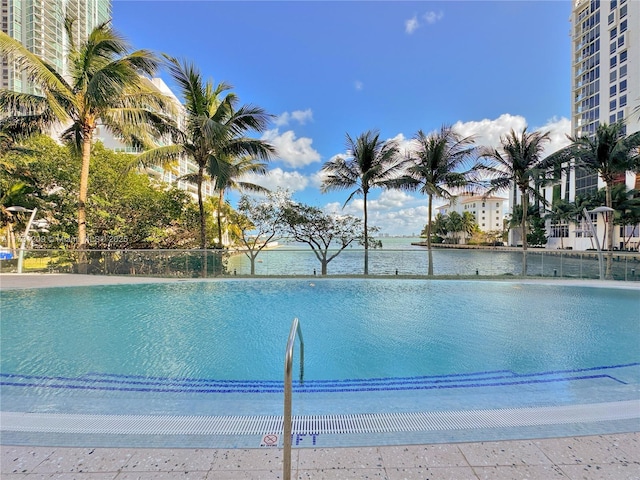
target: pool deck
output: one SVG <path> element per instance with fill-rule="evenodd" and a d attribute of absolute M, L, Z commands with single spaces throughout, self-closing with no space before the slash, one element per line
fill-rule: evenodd
<path fill-rule="evenodd" d="M 292 479 L 456 479 L 551 479 L 640 480 L 640 432 L 631 433 L 485 442 L 351 448 L 294 448 L 292 455 Z M 95 479 L 99 480 L 158 479 L 282 479 L 282 450 L 269 448 L 241 449 L 80 448 L 51 446 L 45 447 L 17 446 L 1 444 L 0 449 L 0 476 L 5 480 L 26 479 Z M 110 277 L 52 274 L 2 274 L 0 278 L 0 290 L 49 287 L 160 282 L 173 282 L 177 280 L 136 277 Z M 639 283 L 560 280 L 553 279 L 554 283 L 640 289 Z M 533 280 L 513 280 L 521 282 L 537 282 Z"/>

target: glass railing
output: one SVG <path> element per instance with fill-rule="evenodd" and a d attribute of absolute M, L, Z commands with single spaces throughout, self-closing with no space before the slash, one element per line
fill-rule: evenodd
<path fill-rule="evenodd" d="M 84 252 L 57 250 L 25 250 L 22 273 L 83 273 L 95 275 L 121 275 L 187 278 L 233 276 L 252 276 L 251 262 L 245 253 L 211 250 L 92 250 Z M 523 254 L 521 249 L 500 247 L 471 249 L 434 248 L 432 252 L 434 277 L 523 277 Z M 598 279 L 601 275 L 597 251 L 584 251 L 529 249 L 526 258 L 528 277 Z M 283 246 L 263 251 L 254 260 L 253 274 L 259 276 L 322 276 L 322 264 L 309 248 Z M 428 253 L 425 247 L 413 246 L 406 249 L 378 249 L 369 251 L 369 276 L 426 276 L 428 269 Z M 360 248 L 347 248 L 325 265 L 328 276 L 364 275 L 364 250 Z M 640 252 L 613 251 L 611 258 L 611 275 L 615 281 L 640 281 Z M 0 260 L 0 271 L 4 273 L 17 272 L 17 258 Z M 604 252 L 604 267 L 606 271 L 608 254 Z M 338 251 L 329 251 L 329 257 Z"/>

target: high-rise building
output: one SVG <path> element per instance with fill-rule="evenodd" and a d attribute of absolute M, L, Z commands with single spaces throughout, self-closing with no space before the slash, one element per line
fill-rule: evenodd
<path fill-rule="evenodd" d="M 67 39 L 64 23 L 66 16 L 74 17 L 74 38 L 83 40 L 93 28 L 102 23 L 111 19 L 111 0 L 1 0 L 2 31 L 19 41 L 31 52 L 53 65 L 57 71 L 66 73 L 67 69 L 66 61 Z M 37 93 L 37 89 L 28 80 L 25 74 L 19 71 L 3 56 L 2 61 L 2 77 L 0 81 L 0 88 L 26 93 Z"/>
<path fill-rule="evenodd" d="M 594 136 L 598 125 L 624 121 L 626 135 L 640 131 L 640 0 L 573 0 L 571 23 L 572 72 L 571 77 L 571 116 L 572 136 Z M 604 187 L 604 183 L 596 174 L 577 168 L 558 185 L 558 197 L 573 201 L 578 197 L 585 197 Z M 567 238 L 564 243 L 580 250 L 593 248 L 593 239 L 585 231 L 584 225 L 569 229 L 565 224 L 558 235 Z M 614 237 L 614 247 L 638 249 L 639 239 L 637 234 L 625 245 L 624 240 L 626 233 L 616 227 Z M 630 172 L 620 176 L 618 182 L 626 184 L 628 188 L 640 188 L 640 176 Z M 592 220 L 595 224 L 599 237 L 603 237 L 605 227 L 602 215 L 592 214 Z M 556 248 L 560 240 L 552 232 L 547 248 Z"/>

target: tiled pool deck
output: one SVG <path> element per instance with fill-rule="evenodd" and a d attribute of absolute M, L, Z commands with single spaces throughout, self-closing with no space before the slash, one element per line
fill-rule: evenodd
<path fill-rule="evenodd" d="M 631 433 L 555 438 L 464 443 L 353 448 L 294 448 L 292 456 L 292 478 L 299 479 L 514 479 L 588 479 L 599 480 L 640 479 L 640 424 L 637 432 Z M 269 448 L 241 449 L 76 448 L 50 446 L 46 447 L 16 446 L 1 444 L 0 475 L 2 479 L 98 479 L 277 479 L 282 478 L 282 450 Z M 0 289 L 146 282 L 150 280 L 138 277 L 102 277 L 71 275 L 13 275 L 0 275 Z M 606 282 L 606 286 L 613 287 L 623 285 Z"/>

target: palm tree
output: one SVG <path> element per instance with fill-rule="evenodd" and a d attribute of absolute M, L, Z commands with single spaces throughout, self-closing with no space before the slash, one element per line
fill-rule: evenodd
<path fill-rule="evenodd" d="M 144 152 L 136 160 L 144 165 L 157 163 L 185 156 L 193 160 L 197 167 L 197 172 L 184 178 L 197 184 L 200 228 L 200 249 L 206 249 L 206 220 L 203 200 L 202 185 L 206 177 L 207 169 L 217 175 L 225 171 L 225 163 L 230 158 L 245 156 L 261 159 L 268 159 L 274 152 L 273 147 L 264 141 L 248 138 L 243 135 L 249 131 L 261 132 L 266 129 L 270 115 L 260 108 L 249 105 L 236 109 L 238 98 L 234 93 L 228 92 L 232 87 L 224 82 L 215 85 L 210 81 L 204 82 L 200 73 L 194 65 L 186 61 L 181 62 L 174 58 L 166 56 L 169 72 L 182 92 L 185 121 L 176 136 L 175 143 Z"/>
<path fill-rule="evenodd" d="M 539 193 L 535 185 L 539 185 L 541 174 L 544 170 L 541 165 L 544 142 L 550 141 L 549 132 L 527 132 L 526 126 L 519 134 L 512 129 L 509 134 L 501 137 L 501 151 L 494 148 L 483 148 L 480 152 L 480 157 L 489 160 L 488 164 L 479 164 L 478 169 L 485 172 L 490 176 L 489 183 L 489 188 L 486 195 L 490 195 L 498 191 L 508 190 L 513 184 L 521 194 L 522 207 L 521 226 L 523 255 L 522 275 L 526 276 L 527 268 L 527 214 L 529 210 L 529 196 L 538 197 Z"/>
<path fill-rule="evenodd" d="M 368 195 L 371 188 L 376 187 L 384 187 L 398 170 L 401 164 L 398 145 L 395 141 L 381 141 L 379 132 L 375 130 L 370 130 L 361 134 L 355 139 L 348 134 L 346 136 L 346 145 L 349 157 L 345 158 L 339 156 L 325 163 L 321 169 L 327 174 L 322 183 L 321 188 L 322 193 L 333 190 L 355 188 L 344 203 L 343 208 L 357 195 L 363 195 L 364 245 L 364 274 L 368 276 L 368 251 L 369 247 L 368 226 Z"/>
<path fill-rule="evenodd" d="M 222 215 L 224 200 L 224 195 L 227 190 L 231 189 L 239 191 L 250 191 L 260 193 L 268 193 L 269 190 L 259 185 L 242 180 L 243 177 L 249 174 L 264 174 L 267 172 L 266 163 L 260 162 L 253 158 L 249 157 L 233 158 L 223 154 L 211 157 L 208 167 L 208 172 L 212 179 L 216 190 L 218 192 L 217 211 L 218 243 L 218 248 L 223 248 L 222 237 Z M 264 147 L 269 151 L 269 146 L 265 144 Z"/>
<path fill-rule="evenodd" d="M 612 124 L 603 124 L 599 125 L 594 136 L 569 137 L 571 144 L 549 157 L 556 162 L 562 162 L 568 165 L 574 162 L 576 168 L 582 168 L 592 173 L 599 175 L 605 185 L 605 206 L 613 209 L 612 189 L 619 177 L 630 171 L 640 171 L 640 131 L 627 136 L 623 134 L 625 126 L 623 122 L 617 122 Z M 605 278 L 612 279 L 613 233 L 613 223 L 612 219 L 606 222 L 607 251 L 608 249 Z"/>
<path fill-rule="evenodd" d="M 475 216 L 469 211 L 462 212 L 462 230 L 465 235 L 465 242 L 466 244 L 466 239 L 472 236 L 477 227 Z"/>
<path fill-rule="evenodd" d="M 575 204 L 564 199 L 560 199 L 552 205 L 551 211 L 550 211 L 545 215 L 545 219 L 548 219 L 553 224 L 557 226 L 562 227 L 566 224 L 568 225 L 570 222 L 575 220 L 576 216 L 576 208 Z M 557 233 L 560 235 L 561 248 L 564 249 L 564 243 L 563 241 L 565 232 L 560 228 Z M 581 211 L 578 215 L 582 215 Z"/>
<path fill-rule="evenodd" d="M 420 129 L 413 138 L 414 147 L 406 163 L 406 173 L 394 183 L 396 187 L 413 191 L 418 190 L 428 197 L 427 247 L 428 253 L 428 275 L 433 276 L 433 264 L 431 242 L 433 201 L 434 197 L 449 199 L 455 194 L 454 189 L 460 189 L 472 185 L 471 171 L 460 172 L 475 151 L 473 144 L 473 136 L 463 137 L 454 131 L 452 127 L 446 125 L 441 127 L 440 131 L 427 135 Z"/>
<path fill-rule="evenodd" d="M 67 18 L 65 26 L 69 42 L 68 58 L 70 67 L 69 75 L 65 77 L 48 63 L 30 52 L 20 43 L 4 33 L 0 33 L 0 52 L 15 60 L 19 66 L 42 91 L 42 96 L 6 91 L 0 91 L 0 105 L 17 124 L 23 123 L 26 129 L 40 128 L 59 122 L 65 125 L 72 124 L 62 133 L 62 138 L 75 144 L 82 153 L 82 164 L 78 197 L 78 249 L 86 249 L 86 208 L 91 150 L 94 134 L 99 124 L 134 146 L 147 147 L 153 144 L 153 139 L 163 134 L 168 123 L 165 113 L 170 111 L 171 103 L 143 75 L 152 76 L 161 61 L 147 49 L 130 52 L 129 43 L 105 23 L 96 27 L 82 43 L 77 44 L 72 32 L 73 20 Z"/>

